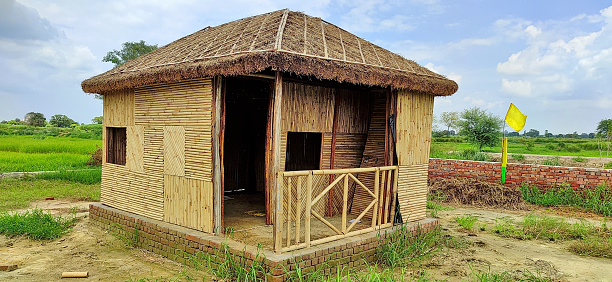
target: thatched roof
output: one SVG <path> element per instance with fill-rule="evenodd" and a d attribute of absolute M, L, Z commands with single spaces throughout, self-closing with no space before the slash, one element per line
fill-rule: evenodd
<path fill-rule="evenodd" d="M 361 85 L 389 87 L 428 93 L 438 96 L 452 95 L 458 88 L 456 83 L 419 65 L 415 62 L 377 46 L 319 18 L 312 17 L 300 12 L 280 10 L 239 20 L 213 27 L 208 27 L 169 44 L 150 53 L 135 59 L 104 73 L 93 77 L 82 82 L 82 87 L 85 92 L 102 94 L 111 91 L 165 82 L 176 82 L 187 79 L 220 75 L 227 76 L 250 74 L 269 69 L 322 79 Z"/>

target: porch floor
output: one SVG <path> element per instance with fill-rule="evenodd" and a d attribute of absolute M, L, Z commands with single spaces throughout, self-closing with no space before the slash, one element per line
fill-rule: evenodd
<path fill-rule="evenodd" d="M 265 204 L 263 201 L 263 196 L 258 194 L 237 194 L 232 193 L 226 195 L 224 202 L 224 227 L 228 236 L 233 240 L 247 245 L 256 246 L 259 244 L 266 250 L 273 250 L 273 226 L 265 224 Z M 311 218 L 311 241 L 335 235 L 338 234 L 322 222 L 313 216 Z M 350 231 L 360 230 L 371 226 L 371 219 L 364 217 Z M 341 224 L 342 218 L 340 214 L 333 217 L 323 217 L 337 228 L 341 230 Z M 305 234 L 305 221 L 301 219 L 300 242 L 303 243 Z M 291 244 L 295 244 L 295 222 L 291 226 Z M 282 238 L 282 245 L 286 246 L 287 239 L 286 228 Z M 348 220 L 356 219 L 357 215 L 348 214 Z M 348 222 L 347 227 L 352 224 Z"/>

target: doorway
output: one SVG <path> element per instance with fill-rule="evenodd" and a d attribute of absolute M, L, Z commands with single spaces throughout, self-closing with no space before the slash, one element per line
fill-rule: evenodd
<path fill-rule="evenodd" d="M 223 206 L 224 228 L 230 227 L 237 231 L 241 229 L 248 228 L 255 224 L 265 225 L 265 153 L 267 116 L 270 96 L 272 85 L 270 81 L 244 78 L 231 78 L 226 79 L 225 90 L 225 128 L 223 150 L 223 172 L 224 200 Z"/>

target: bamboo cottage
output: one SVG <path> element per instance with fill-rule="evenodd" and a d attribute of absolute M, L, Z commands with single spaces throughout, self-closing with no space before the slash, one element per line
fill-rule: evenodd
<path fill-rule="evenodd" d="M 137 222 L 150 229 L 177 228 L 187 234 L 197 234 L 221 234 L 227 228 L 241 225 L 258 224 L 270 232 L 261 236 L 277 254 L 302 249 L 389 227 L 399 222 L 418 222 L 426 219 L 427 172 L 434 97 L 452 95 L 457 89 L 456 83 L 409 60 L 373 44 L 321 19 L 288 10 L 281 10 L 203 29 L 104 73 L 83 81 L 82 87 L 85 92 L 102 94 L 104 98 L 104 159 L 102 167 L 101 204 L 92 206 L 92 219 L 132 226 L 125 221 Z"/>

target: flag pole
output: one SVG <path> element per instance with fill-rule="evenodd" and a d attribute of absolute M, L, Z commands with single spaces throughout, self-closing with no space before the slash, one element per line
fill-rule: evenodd
<path fill-rule="evenodd" d="M 507 169 L 507 140 L 505 134 L 505 126 L 506 122 L 504 120 L 502 143 L 502 157 L 501 176 L 501 184 L 505 184 L 506 173 Z"/>

